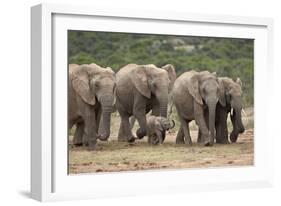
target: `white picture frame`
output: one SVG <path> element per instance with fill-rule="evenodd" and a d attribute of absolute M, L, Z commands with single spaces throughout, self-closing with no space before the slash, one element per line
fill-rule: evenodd
<path fill-rule="evenodd" d="M 273 185 L 273 133 L 270 129 L 269 117 L 266 110 L 273 101 L 265 101 L 260 94 L 266 92 L 261 83 L 266 84 L 267 88 L 272 86 L 271 78 L 274 74 L 272 63 L 273 40 L 273 20 L 268 18 L 209 15 L 171 12 L 159 12 L 106 8 L 96 8 L 84 6 L 77 6 L 50 4 L 41 4 L 31 8 L 31 47 L 32 51 L 31 70 L 31 92 L 32 96 L 31 103 L 32 114 L 31 119 L 31 197 L 37 200 L 44 201 L 91 198 L 147 194 L 188 192 L 193 191 L 208 191 L 216 189 L 235 189 L 253 187 L 268 187 Z M 254 166 L 242 167 L 197 169 L 129 172 L 71 176 L 67 175 L 67 138 L 62 138 L 67 132 L 67 113 L 66 108 L 67 92 L 67 70 L 59 70 L 55 68 L 67 65 L 67 43 L 65 34 L 68 29 L 129 32 L 189 35 L 225 37 L 250 38 L 255 38 L 255 94 L 255 131 Z M 173 28 L 171 31 L 166 28 Z"/>

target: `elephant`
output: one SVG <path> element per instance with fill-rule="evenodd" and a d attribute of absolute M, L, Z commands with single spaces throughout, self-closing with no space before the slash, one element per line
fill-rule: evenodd
<path fill-rule="evenodd" d="M 230 138 L 231 142 L 236 142 L 238 138 L 239 133 L 243 133 L 245 130 L 242 120 L 241 113 L 243 107 L 242 94 L 242 83 L 239 77 L 234 82 L 231 78 L 225 77 L 222 77 L 218 78 L 220 84 L 221 84 L 224 91 L 226 104 L 227 105 L 223 106 L 219 104 L 217 105 L 216 114 L 216 143 L 220 143 L 225 144 L 229 143 L 228 138 L 228 134 L 227 121 L 228 113 L 230 113 L 231 120 L 233 127 L 233 129 L 230 135 Z"/>
<path fill-rule="evenodd" d="M 90 149 L 95 149 L 97 140 L 98 139 L 105 141 L 110 137 L 110 127 L 111 113 L 116 100 L 116 79 L 115 74 L 110 67 L 103 68 L 96 64 L 92 63 L 93 64 L 85 64 L 81 65 L 73 64 L 69 64 L 69 83 L 68 85 L 69 89 L 68 100 L 69 104 L 68 109 L 68 126 L 70 130 L 76 124 L 76 129 L 73 141 L 74 145 L 88 145 Z M 103 122 L 101 134 L 98 134 L 98 130 L 100 123 L 101 115 Z"/>
<path fill-rule="evenodd" d="M 174 128 L 175 124 L 175 123 L 172 119 L 172 123 L 166 118 L 165 117 L 150 115 L 151 116 L 147 116 L 147 129 L 148 143 L 155 145 L 159 143 L 160 144 L 162 144 L 164 140 L 164 138 L 165 132 L 169 130 L 170 129 Z"/>
<path fill-rule="evenodd" d="M 139 139 L 143 138 L 147 134 L 146 114 L 152 109 L 152 115 L 167 117 L 168 94 L 171 90 L 176 77 L 176 73 L 173 65 L 169 64 L 159 68 L 152 64 L 146 65 L 128 64 L 119 70 L 116 75 L 116 107 L 121 117 L 121 121 L 118 136 L 118 141 L 123 141 L 134 142 L 136 138 L 133 136 L 129 121 L 129 117 L 134 116 L 137 120 L 140 127 L 137 131 L 136 134 Z"/>
<path fill-rule="evenodd" d="M 220 85 L 216 73 L 211 73 L 207 71 L 197 72 L 193 70 L 184 73 L 176 79 L 172 92 L 173 102 L 176 108 L 179 118 L 181 125 L 179 130 L 177 134 L 176 141 L 177 144 L 185 143 L 191 145 L 192 142 L 189 131 L 189 121 L 195 120 L 196 124 L 199 126 L 199 130 L 202 134 L 202 143 L 206 146 L 211 146 L 214 144 L 215 134 L 216 106 L 219 101 L 221 105 L 225 106 L 225 100 L 223 92 L 223 87 L 222 89 Z"/>

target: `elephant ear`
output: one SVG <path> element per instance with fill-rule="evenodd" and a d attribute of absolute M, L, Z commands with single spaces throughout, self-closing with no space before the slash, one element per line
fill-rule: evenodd
<path fill-rule="evenodd" d="M 73 73 L 72 80 L 72 84 L 74 89 L 79 96 L 81 97 L 83 101 L 91 105 L 95 105 L 96 99 L 95 95 L 95 91 L 90 87 L 90 81 L 88 72 L 89 68 L 86 67 L 88 66 L 81 66 L 74 72 Z"/>
<path fill-rule="evenodd" d="M 203 105 L 203 101 L 199 91 L 199 74 L 194 74 L 189 80 L 188 82 L 187 80 L 187 84 L 188 90 L 189 92 L 198 104 Z"/>
<path fill-rule="evenodd" d="M 149 88 L 148 81 L 148 77 L 144 66 L 139 66 L 132 70 L 131 73 L 130 77 L 136 88 L 142 95 L 150 99 L 151 97 L 151 92 Z"/>
<path fill-rule="evenodd" d="M 223 82 L 224 81 L 219 79 L 218 81 L 219 85 L 219 100 L 220 104 L 224 107 L 226 106 L 226 98 L 225 87 Z"/>
<path fill-rule="evenodd" d="M 162 69 L 166 70 L 168 74 L 169 79 L 170 81 L 169 90 L 170 92 L 172 88 L 177 77 L 174 66 L 170 64 L 168 64 L 164 66 L 163 65 Z"/>

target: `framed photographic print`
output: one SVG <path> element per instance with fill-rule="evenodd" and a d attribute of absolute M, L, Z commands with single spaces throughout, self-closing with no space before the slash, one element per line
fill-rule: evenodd
<path fill-rule="evenodd" d="M 267 18 L 192 14 L 171 12 L 167 13 L 142 11 L 120 10 L 49 4 L 41 4 L 31 8 L 32 88 L 32 110 L 31 193 L 33 198 L 42 201 L 106 197 L 130 195 L 185 192 L 272 186 L 273 174 L 273 136 L 268 119 L 267 110 L 272 103 L 263 98 L 262 93 L 272 86 L 271 78 L 273 74 L 272 61 L 272 20 Z"/>

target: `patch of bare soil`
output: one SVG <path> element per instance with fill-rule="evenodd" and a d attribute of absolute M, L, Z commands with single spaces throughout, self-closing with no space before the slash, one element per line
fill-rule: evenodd
<path fill-rule="evenodd" d="M 216 144 L 212 147 L 208 147 L 200 146 L 195 143 L 191 146 L 183 145 L 176 145 L 175 142 L 176 133 L 168 133 L 164 144 L 162 145 L 154 146 L 148 145 L 145 138 L 132 144 L 122 142 L 118 142 L 114 139 L 108 142 L 99 142 L 98 144 L 101 149 L 96 151 L 89 151 L 82 147 L 74 147 L 70 146 L 69 157 L 69 174 L 108 172 L 131 171 L 142 170 L 165 169 L 203 168 L 212 167 L 221 167 L 238 166 L 253 165 L 254 161 L 254 156 L 253 129 L 249 129 L 239 136 L 237 143 L 228 144 L 226 145 Z M 191 132 L 193 142 L 196 142 L 197 136 L 197 132 Z"/>

